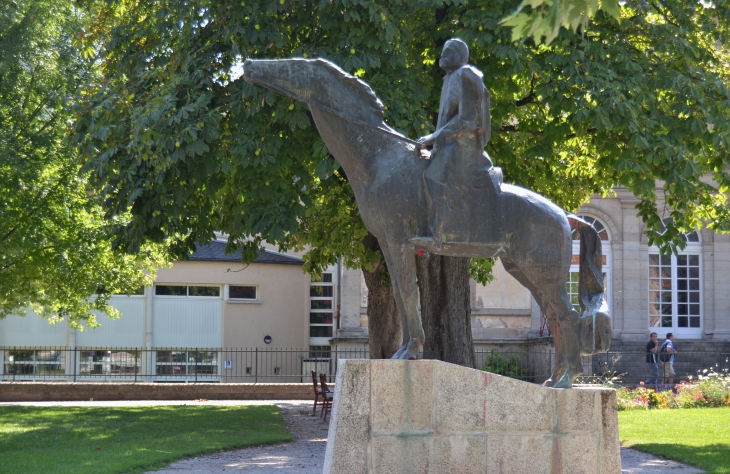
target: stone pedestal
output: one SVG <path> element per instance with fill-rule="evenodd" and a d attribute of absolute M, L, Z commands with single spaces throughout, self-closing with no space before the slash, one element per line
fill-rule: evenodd
<path fill-rule="evenodd" d="M 501 376 L 438 361 L 342 360 L 339 365 L 324 468 L 324 474 L 398 474 L 537 473 L 616 474 L 621 473 L 616 398 L 614 390 L 597 388 L 551 389 Z"/>

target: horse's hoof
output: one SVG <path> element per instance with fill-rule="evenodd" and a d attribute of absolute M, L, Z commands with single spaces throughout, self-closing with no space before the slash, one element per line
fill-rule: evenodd
<path fill-rule="evenodd" d="M 572 388 L 572 377 L 570 373 L 566 373 L 551 387 L 554 388 Z"/>
<path fill-rule="evenodd" d="M 391 360 L 415 360 L 417 359 L 420 343 L 417 339 L 412 339 L 410 342 L 404 343 L 392 357 Z"/>
<path fill-rule="evenodd" d="M 404 343 L 396 352 L 391 358 L 393 360 L 400 360 L 408 357 L 408 343 Z"/>

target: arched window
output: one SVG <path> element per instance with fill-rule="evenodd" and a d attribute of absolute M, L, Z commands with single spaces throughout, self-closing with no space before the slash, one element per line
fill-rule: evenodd
<path fill-rule="evenodd" d="M 595 228 L 602 243 L 602 259 L 605 299 L 610 308 L 611 304 L 609 287 L 610 281 L 610 245 L 608 245 L 610 238 L 607 230 L 604 224 L 596 218 L 588 215 L 576 215 L 581 219 L 589 223 Z M 579 237 L 577 231 L 573 230 L 573 252 L 572 263 L 567 288 L 570 299 L 576 311 L 580 312 L 578 287 L 579 281 L 579 274 L 580 252 Z M 574 229 L 574 219 L 568 219 L 572 229 Z"/>
<path fill-rule="evenodd" d="M 590 216 L 582 215 L 578 215 L 579 218 L 587 222 L 592 225 L 598 234 L 601 241 L 609 241 L 608 233 L 604 225 L 598 220 Z M 569 218 L 570 225 L 573 230 L 572 234 L 573 240 L 578 240 L 578 234 L 574 227 L 574 220 Z"/>
<path fill-rule="evenodd" d="M 687 243 L 686 247 L 676 254 L 662 254 L 657 247 L 650 247 L 648 272 L 649 284 L 649 327 L 656 332 L 657 328 L 689 337 L 700 337 L 702 328 L 702 267 L 701 248 L 698 233 L 693 231 L 682 236 L 683 240 Z M 671 223 L 671 219 L 664 219 L 665 224 Z"/>

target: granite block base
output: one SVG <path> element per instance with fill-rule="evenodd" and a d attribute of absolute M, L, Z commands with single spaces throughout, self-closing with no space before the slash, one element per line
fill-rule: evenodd
<path fill-rule="evenodd" d="M 615 390 L 602 388 L 552 389 L 481 371 L 433 360 L 404 361 L 390 360 L 341 360 L 339 366 L 324 466 L 324 474 L 391 474 L 540 473 L 621 474 L 620 453 Z"/>

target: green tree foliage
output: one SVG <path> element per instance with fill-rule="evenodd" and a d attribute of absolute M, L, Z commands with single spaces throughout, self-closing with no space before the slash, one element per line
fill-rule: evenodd
<path fill-rule="evenodd" d="M 561 26 L 573 31 L 577 31 L 579 27 L 586 27 L 590 18 L 601 8 L 615 18 L 620 19 L 619 0 L 559 0 L 523 0 L 516 12 L 501 22 L 506 26 L 512 26 L 512 40 L 533 37 L 538 43 L 544 36 L 548 44 L 557 37 Z M 529 9 L 529 13 L 525 11 Z"/>
<path fill-rule="evenodd" d="M 81 31 L 81 17 L 66 0 L 16 0 L 0 2 L 0 318 L 12 314 L 25 314 L 29 305 L 38 314 L 56 323 L 66 316 L 75 327 L 97 324 L 92 310 L 104 311 L 113 316 L 119 314 L 107 304 L 110 294 L 130 292 L 152 281 L 156 267 L 166 265 L 164 254 L 145 244 L 137 255 L 113 254 L 107 234 L 115 227 L 115 222 L 106 222 L 100 200 L 80 177 L 75 150 L 63 141 L 70 115 L 67 107 L 77 85 L 86 80 L 90 63 L 82 60 L 72 43 L 74 35 Z M 124 215 L 117 215 L 117 222 L 123 222 Z"/>
<path fill-rule="evenodd" d="M 230 233 L 232 247 L 246 237 L 251 251 L 261 238 L 288 247 L 308 242 L 318 249 L 309 256 L 312 269 L 343 253 L 351 265 L 372 258 L 360 243 L 364 233 L 346 177 L 329 155 L 311 121 L 306 106 L 238 79 L 234 71 L 242 58 L 325 57 L 370 83 L 385 105 L 387 123 L 414 138 L 433 130 L 443 74 L 436 65 L 444 39 L 458 35 L 471 46 L 471 62 L 482 70 L 492 95 L 492 139 L 486 150 L 504 170 L 506 180 L 534 189 L 573 211 L 593 193 L 608 194 L 613 186 L 625 186 L 639 197 L 638 211 L 647 224 L 648 241 L 672 248 L 681 232 L 706 224 L 717 231 L 730 231 L 725 191 L 728 185 L 728 49 L 723 45 L 728 32 L 729 6 L 699 2 L 627 0 L 620 10 L 621 22 L 600 10 L 579 34 L 565 29 L 549 45 L 511 41 L 511 30 L 499 23 L 518 7 L 515 0 L 383 0 L 231 1 L 211 0 L 79 0 L 95 20 L 82 38 L 90 54 L 99 53 L 103 76 L 84 90 L 86 101 L 78 108 L 75 135 L 96 189 L 103 195 L 111 218 L 131 212 L 131 220 L 118 225 L 117 244 L 133 252 L 146 241 L 161 241 L 171 235 L 181 235 L 174 248 L 181 256 L 218 229 Z M 657 181 L 662 183 L 667 202 L 657 207 Z M 672 216 L 675 224 L 662 234 L 661 218 Z"/>

